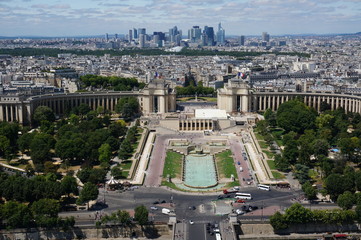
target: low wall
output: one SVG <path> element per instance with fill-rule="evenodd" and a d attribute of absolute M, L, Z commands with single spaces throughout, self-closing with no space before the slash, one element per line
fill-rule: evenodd
<path fill-rule="evenodd" d="M 119 227 L 121 226 L 103 227 L 97 228 L 93 226 L 92 227 L 88 227 L 72 228 L 66 231 L 54 229 L 55 230 L 28 229 L 17 229 L 9 231 L 1 230 L 0 233 L 0 240 L 32 240 L 47 239 L 51 240 L 64 239 L 105 239 L 109 238 L 128 239 L 132 237 L 138 237 L 157 238 L 161 236 L 168 237 L 172 240 L 171 231 L 167 224 L 161 225 L 153 225 L 147 226 L 142 230 L 140 226 L 137 225 L 133 227 Z"/>

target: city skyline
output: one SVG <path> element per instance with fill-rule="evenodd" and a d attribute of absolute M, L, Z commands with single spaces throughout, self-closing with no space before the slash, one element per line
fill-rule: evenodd
<path fill-rule="evenodd" d="M 183 34 L 194 25 L 207 26 L 217 29 L 217 24 L 221 22 L 228 35 L 260 35 L 265 31 L 271 35 L 296 34 L 360 33 L 359 25 L 361 21 L 361 0 L 322 0 L 317 2 L 310 0 L 246 0 L 242 1 L 216 0 L 152 0 L 122 1 L 111 0 L 73 1 L 66 0 L 58 1 L 30 0 L 0 0 L 0 20 L 2 24 L 0 31 L 0 36 L 64 36 L 97 35 L 108 33 L 114 33 L 127 34 L 130 28 L 146 28 L 147 32 L 160 31 L 167 32 L 171 27 L 176 26 L 183 31 Z"/>

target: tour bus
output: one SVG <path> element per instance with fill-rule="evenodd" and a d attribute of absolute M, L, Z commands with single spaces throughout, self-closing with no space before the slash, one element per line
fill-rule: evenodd
<path fill-rule="evenodd" d="M 268 191 L 270 191 L 270 186 L 261 184 L 258 184 L 258 189 Z"/>
<path fill-rule="evenodd" d="M 251 200 L 252 198 L 251 194 L 247 193 L 236 193 L 235 198 L 240 199 Z"/>

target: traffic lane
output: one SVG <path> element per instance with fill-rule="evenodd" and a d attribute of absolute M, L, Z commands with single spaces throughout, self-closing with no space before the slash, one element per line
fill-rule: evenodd
<path fill-rule="evenodd" d="M 240 141 L 235 139 L 230 139 L 230 143 L 233 156 L 238 176 L 239 181 L 241 186 L 248 186 L 247 182 L 242 179 L 247 179 L 251 178 L 252 175 L 250 171 L 250 168 L 248 160 L 245 160 L 242 155 L 242 152 L 245 152 L 244 147 Z M 242 171 L 240 171 L 240 167 L 242 167 Z"/>
<path fill-rule="evenodd" d="M 189 222 L 188 226 L 189 232 L 188 239 L 191 240 L 207 240 L 206 236 L 205 225 L 205 224 L 200 223 L 196 223 L 190 224 Z"/>

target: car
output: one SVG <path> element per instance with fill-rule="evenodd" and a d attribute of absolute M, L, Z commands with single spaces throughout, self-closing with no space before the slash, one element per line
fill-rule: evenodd
<path fill-rule="evenodd" d="M 243 172 L 243 167 L 241 167 L 239 168 L 240 172 Z"/>
<path fill-rule="evenodd" d="M 241 203 L 245 203 L 246 201 L 242 199 L 238 199 L 234 202 Z"/>
<path fill-rule="evenodd" d="M 236 209 L 235 211 L 237 215 L 243 215 L 245 212 L 244 211 L 240 209 Z"/>
<path fill-rule="evenodd" d="M 151 206 L 150 209 L 153 210 L 157 210 L 159 209 L 155 206 Z"/>
<path fill-rule="evenodd" d="M 220 195 L 219 194 L 217 198 L 219 199 L 223 199 L 223 196 Z"/>
<path fill-rule="evenodd" d="M 167 202 L 164 200 L 160 202 L 162 203 L 162 204 Z"/>
<path fill-rule="evenodd" d="M 195 223 L 193 222 L 195 221 L 191 220 L 188 222 L 192 225 Z"/>
<path fill-rule="evenodd" d="M 237 163 L 237 165 L 240 165 L 241 164 L 239 160 Z"/>
<path fill-rule="evenodd" d="M 153 204 L 159 204 L 159 201 L 154 201 Z"/>
<path fill-rule="evenodd" d="M 249 208 L 249 211 L 253 211 L 258 209 L 258 207 L 256 206 L 249 206 L 248 210 Z"/>
<path fill-rule="evenodd" d="M 191 206 L 187 209 L 191 210 L 195 210 L 197 208 L 195 206 Z"/>

